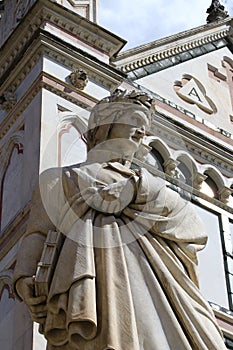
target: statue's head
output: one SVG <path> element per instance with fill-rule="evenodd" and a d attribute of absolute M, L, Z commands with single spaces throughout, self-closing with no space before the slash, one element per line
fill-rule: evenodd
<path fill-rule="evenodd" d="M 110 140 L 114 139 L 120 143 L 125 139 L 129 139 L 136 143 L 145 135 L 146 130 L 150 129 L 151 119 L 151 113 L 154 107 L 154 101 L 150 96 L 145 93 L 134 91 L 124 91 L 118 90 L 110 96 L 98 102 L 92 111 L 89 119 L 87 137 L 88 151 L 106 140 Z"/>

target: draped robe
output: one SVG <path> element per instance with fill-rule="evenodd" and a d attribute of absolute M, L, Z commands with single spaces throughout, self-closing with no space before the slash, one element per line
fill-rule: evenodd
<path fill-rule="evenodd" d="M 43 333 L 48 341 L 48 349 L 69 350 L 221 350 L 226 348 L 211 308 L 202 296 L 198 287 L 197 252 L 205 246 L 207 238 L 202 225 L 191 204 L 180 197 L 179 194 L 167 187 L 165 181 L 152 175 L 146 169 L 132 170 L 119 163 L 85 163 L 64 168 L 47 170 L 41 177 L 39 189 L 34 193 L 27 231 L 22 243 L 15 271 L 15 284 L 20 277 L 35 275 L 36 265 L 40 258 L 44 240 L 49 229 L 57 229 L 63 231 L 65 238 L 53 277 L 47 301 L 48 311 Z"/>

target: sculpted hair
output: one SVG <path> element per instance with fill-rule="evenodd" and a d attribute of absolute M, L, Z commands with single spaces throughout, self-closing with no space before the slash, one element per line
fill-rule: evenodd
<path fill-rule="evenodd" d="M 88 150 L 89 150 L 99 143 L 107 139 L 109 133 L 111 129 L 112 124 L 117 122 L 119 119 L 124 120 L 125 115 L 125 122 L 127 125 L 127 117 L 128 113 L 132 111 L 132 109 L 138 109 L 142 110 L 147 120 L 147 125 L 145 125 L 146 129 L 150 128 L 151 120 L 151 115 L 154 110 L 154 99 L 145 93 L 134 91 L 126 91 L 116 90 L 112 95 L 103 99 L 96 104 L 91 113 L 88 124 L 88 130 L 85 136 L 87 140 Z"/>

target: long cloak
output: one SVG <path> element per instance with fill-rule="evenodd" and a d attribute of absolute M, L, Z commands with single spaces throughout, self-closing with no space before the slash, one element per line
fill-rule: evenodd
<path fill-rule="evenodd" d="M 50 169 L 41 178 L 39 190 L 35 191 L 27 231 L 21 247 L 15 273 L 15 282 L 20 277 L 33 275 L 40 257 L 44 240 L 49 229 L 59 229 L 64 233 L 65 239 L 55 270 L 47 301 L 48 311 L 43 333 L 48 341 L 48 350 L 196 350 L 222 350 L 226 348 L 212 310 L 201 294 L 198 285 L 197 252 L 205 246 L 207 238 L 202 225 L 191 204 L 182 199 L 176 192 L 168 188 L 163 180 L 154 176 L 144 169 L 133 171 L 118 163 L 86 163 L 59 169 Z"/>

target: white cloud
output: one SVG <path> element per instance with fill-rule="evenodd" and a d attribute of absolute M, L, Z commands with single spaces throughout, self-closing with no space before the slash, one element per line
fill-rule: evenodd
<path fill-rule="evenodd" d="M 211 5 L 211 0 L 197 0 L 190 2 L 186 0 L 175 0 L 171 1 L 157 0 L 117 0 L 99 0 L 99 21 L 102 26 L 127 40 L 129 42 L 125 48 L 134 47 L 169 35 L 201 25 L 206 24 L 206 9 Z M 226 0 L 221 2 L 226 5 L 230 13 L 233 12 L 231 0 Z"/>

